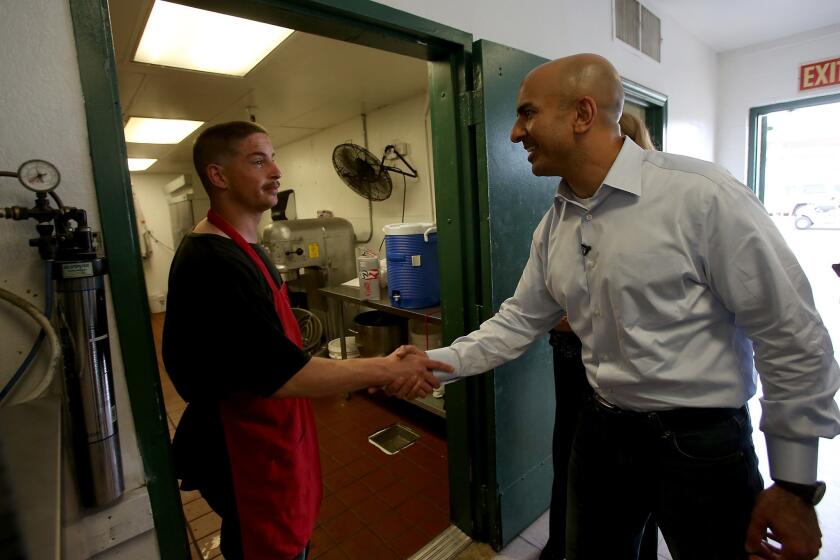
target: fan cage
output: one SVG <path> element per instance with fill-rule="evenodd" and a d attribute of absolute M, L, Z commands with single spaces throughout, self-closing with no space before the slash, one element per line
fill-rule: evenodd
<path fill-rule="evenodd" d="M 370 152 L 364 148 L 354 144 L 347 143 L 336 146 L 333 152 L 333 165 L 338 175 L 354 192 L 371 201 L 383 201 L 390 197 L 393 187 L 390 175 L 384 170 L 380 161 Z"/>

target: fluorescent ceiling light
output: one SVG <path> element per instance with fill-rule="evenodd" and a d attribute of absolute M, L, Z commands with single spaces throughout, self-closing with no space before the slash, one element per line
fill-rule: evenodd
<path fill-rule="evenodd" d="M 147 169 L 157 161 L 157 159 L 139 158 L 128 158 L 128 165 L 129 171 L 143 171 Z"/>
<path fill-rule="evenodd" d="M 292 33 L 290 29 L 163 1 L 156 0 L 141 38 L 134 60 L 139 62 L 242 77 Z"/>
<path fill-rule="evenodd" d="M 205 122 L 201 121 L 136 117 L 130 117 L 124 129 L 126 142 L 137 143 L 162 144 L 176 144 L 180 142 Z"/>

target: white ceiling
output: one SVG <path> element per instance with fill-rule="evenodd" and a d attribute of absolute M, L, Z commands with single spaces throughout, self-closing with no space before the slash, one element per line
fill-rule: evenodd
<path fill-rule="evenodd" d="M 111 0 L 110 7 L 121 106 L 125 123 L 129 116 L 176 118 L 205 121 L 208 125 L 231 120 L 248 120 L 250 105 L 258 122 L 271 131 L 275 147 L 294 141 L 372 110 L 421 93 L 427 89 L 427 65 L 424 61 L 352 44 L 296 32 L 243 78 L 230 77 L 136 63 L 131 61 L 153 0 Z M 128 157 L 150 157 L 160 160 L 147 170 L 152 173 L 183 172 L 191 169 L 191 144 L 201 128 L 177 145 L 128 144 Z"/>
<path fill-rule="evenodd" d="M 840 23 L 840 0 L 655 0 L 653 2 L 701 41 L 718 53 L 750 45 L 766 42 L 796 34 Z"/>
<path fill-rule="evenodd" d="M 296 32 L 243 79 L 147 65 L 130 62 L 154 0 L 110 0 L 110 10 L 119 85 L 119 94 L 124 120 L 131 116 L 178 118 L 206 121 L 210 124 L 249 117 L 247 106 L 252 106 L 258 122 L 270 129 L 276 146 L 281 146 L 369 111 L 423 92 L 427 87 L 427 69 L 424 61 L 352 44 Z M 648 0 L 652 8 L 665 12 L 707 45 L 718 52 L 773 40 L 806 31 L 840 23 L 840 0 Z M 128 144 L 129 157 L 150 157 L 159 159 L 147 172 L 184 172 L 191 169 L 191 144 L 199 130 L 176 146 Z"/>

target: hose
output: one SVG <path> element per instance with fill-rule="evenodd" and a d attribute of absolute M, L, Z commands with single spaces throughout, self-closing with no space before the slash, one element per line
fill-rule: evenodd
<path fill-rule="evenodd" d="M 9 381 L 0 392 L 0 403 L 14 387 L 31 364 L 38 353 L 41 345 L 46 337 L 46 331 L 42 328 L 39 333 L 35 342 L 21 365 Z M 51 266 L 52 262 L 48 261 L 45 265 L 44 273 L 45 299 L 45 309 L 44 313 L 47 317 L 51 317 L 52 313 L 52 289 Z"/>
<path fill-rule="evenodd" d="M 297 320 L 301 333 L 302 338 L 303 350 L 310 353 L 320 346 L 323 335 L 323 325 L 319 317 L 308 310 L 300 308 L 291 308 Z"/>
<path fill-rule="evenodd" d="M 45 266 L 45 313 L 41 312 L 31 303 L 4 289 L 0 288 L 0 299 L 4 299 L 27 313 L 41 325 L 41 330 L 33 346 L 21 365 L 9 381 L 0 392 L 0 404 L 5 399 L 28 369 L 37 354 L 44 339 L 49 338 L 51 349 L 51 353 L 46 372 L 38 385 L 24 401 L 35 399 L 44 394 L 52 382 L 61 360 L 61 347 L 58 336 L 48 318 L 52 313 L 52 292 L 51 261 L 46 261 Z"/>

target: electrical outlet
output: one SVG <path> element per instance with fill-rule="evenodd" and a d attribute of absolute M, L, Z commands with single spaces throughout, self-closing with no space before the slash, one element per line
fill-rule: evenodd
<path fill-rule="evenodd" d="M 405 156 L 409 154 L 409 144 L 407 143 L 396 143 L 395 145 L 394 143 L 395 151 L 398 153 L 403 156 Z"/>

